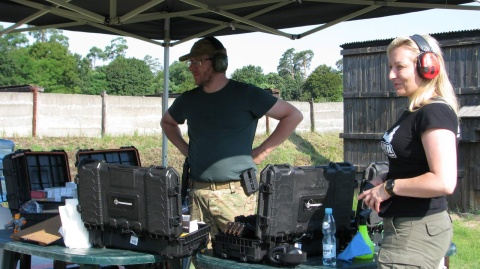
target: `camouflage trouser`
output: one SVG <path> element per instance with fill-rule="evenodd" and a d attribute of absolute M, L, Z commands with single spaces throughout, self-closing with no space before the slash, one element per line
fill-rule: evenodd
<path fill-rule="evenodd" d="M 247 216 L 255 213 L 257 204 L 257 195 L 255 194 L 248 196 L 244 192 L 242 187 L 233 185 L 228 189 L 215 190 L 205 189 L 195 189 L 194 185 L 190 192 L 191 206 L 190 210 L 191 220 L 197 220 L 202 221 L 210 225 L 211 229 L 210 235 L 213 236 L 223 229 L 229 221 L 233 221 L 236 216 L 244 215 Z"/>

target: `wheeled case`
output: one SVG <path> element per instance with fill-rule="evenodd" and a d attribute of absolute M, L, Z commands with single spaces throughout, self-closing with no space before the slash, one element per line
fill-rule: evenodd
<path fill-rule="evenodd" d="M 78 168 L 77 187 L 79 203 L 77 210 L 81 213 L 82 220 L 87 228 L 105 230 L 131 230 L 137 233 L 144 232 L 159 236 L 178 237 L 182 231 L 182 222 L 179 187 L 180 188 L 179 175 L 173 167 L 162 167 L 158 166 L 144 167 L 109 164 L 102 160 L 81 164 Z"/>

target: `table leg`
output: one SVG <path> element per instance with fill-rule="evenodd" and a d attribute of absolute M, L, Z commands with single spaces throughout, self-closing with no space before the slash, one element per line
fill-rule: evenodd
<path fill-rule="evenodd" d="M 172 259 L 174 260 L 170 260 L 166 262 L 167 268 L 170 269 L 182 269 L 182 260 L 184 259 Z"/>
<path fill-rule="evenodd" d="M 31 256 L 27 254 L 22 254 L 3 249 L 3 254 L 2 269 L 13 269 L 17 268 L 17 263 L 20 262 L 20 269 L 30 269 L 31 267 Z"/>
<path fill-rule="evenodd" d="M 56 260 L 54 260 L 53 263 L 53 269 L 65 269 L 67 265 L 67 262 Z"/>
<path fill-rule="evenodd" d="M 25 254 L 20 254 L 20 269 L 30 269 L 31 267 L 31 255 Z"/>
<path fill-rule="evenodd" d="M 191 257 L 189 256 L 182 259 L 182 269 L 189 269 L 191 262 Z"/>
<path fill-rule="evenodd" d="M 4 249 L 3 252 L 3 258 L 2 265 L 2 269 L 12 269 L 16 268 L 17 262 L 20 258 L 20 255 L 17 253 L 7 250 Z"/>

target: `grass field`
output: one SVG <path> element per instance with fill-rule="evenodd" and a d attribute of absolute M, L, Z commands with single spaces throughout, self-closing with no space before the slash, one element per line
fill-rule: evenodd
<path fill-rule="evenodd" d="M 6 138 L 15 142 L 17 149 L 30 149 L 35 151 L 61 149 L 65 150 L 69 157 L 70 170 L 73 178 L 76 174 L 75 161 L 75 153 L 81 149 L 117 149 L 123 146 L 133 146 L 139 150 L 142 166 L 161 165 L 162 143 L 160 136 L 123 136 L 121 137 L 87 138 L 72 137 L 60 138 L 24 138 L 16 137 Z M 293 135 L 273 152 L 263 163 L 258 166 L 260 170 L 268 164 L 280 164 L 287 163 L 295 166 L 310 165 L 324 165 L 330 162 L 343 162 L 343 142 L 337 133 L 320 134 L 316 133 L 303 133 Z M 465 269 L 480 268 L 478 261 L 478 253 L 480 249 L 480 218 L 479 211 L 473 211 L 467 213 L 451 212 L 454 228 L 454 242 L 457 247 L 457 253 L 450 258 L 450 268 L 457 269 Z M 184 158 L 175 147 L 169 144 L 168 149 L 168 161 L 167 165 L 181 171 Z M 254 142 L 255 146 L 265 139 L 265 136 L 257 136 Z"/>

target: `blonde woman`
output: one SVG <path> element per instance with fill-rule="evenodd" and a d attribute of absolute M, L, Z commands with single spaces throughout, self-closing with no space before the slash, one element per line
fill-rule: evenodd
<path fill-rule="evenodd" d="M 457 178 L 457 147 L 459 136 L 458 106 L 456 97 L 446 72 L 443 56 L 437 41 L 429 35 L 416 35 L 409 37 L 398 37 L 391 42 L 387 49 L 388 60 L 390 69 L 389 76 L 399 96 L 409 97 L 409 106 L 394 125 L 388 128 L 381 142 L 381 147 L 389 160 L 389 172 L 371 181 L 376 187 L 362 193 L 357 199 L 362 199 L 384 219 L 384 235 L 378 257 L 378 268 L 438 268 L 440 261 L 445 255 L 450 245 L 453 233 L 451 220 L 447 211 L 446 195 L 452 194 L 456 186 Z"/>

